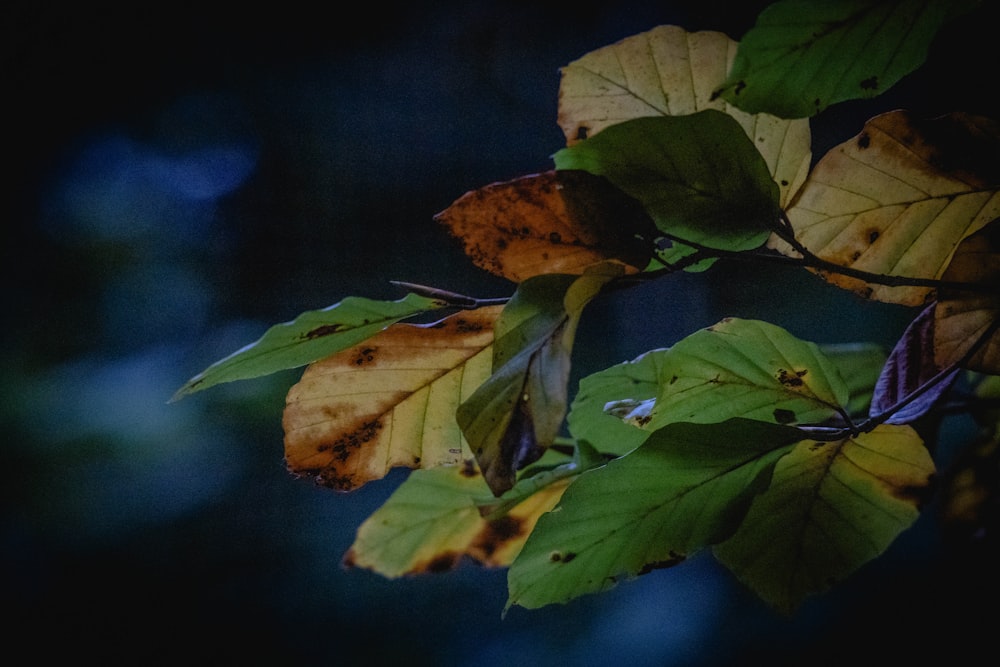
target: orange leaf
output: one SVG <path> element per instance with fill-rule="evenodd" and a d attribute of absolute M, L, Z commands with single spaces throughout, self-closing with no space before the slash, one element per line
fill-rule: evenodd
<path fill-rule="evenodd" d="M 465 194 L 434 218 L 463 243 L 465 252 L 476 265 L 494 274 L 519 283 L 530 277 L 547 273 L 582 274 L 584 268 L 605 260 L 618 260 L 629 266 L 632 274 L 645 268 L 651 256 L 652 241 L 659 233 L 638 202 L 624 194 L 603 178 L 581 171 L 563 170 L 525 176 L 511 181 L 491 184 Z"/>

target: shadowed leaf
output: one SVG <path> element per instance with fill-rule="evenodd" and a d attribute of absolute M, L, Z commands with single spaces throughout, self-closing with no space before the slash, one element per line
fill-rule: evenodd
<path fill-rule="evenodd" d="M 490 494 L 481 475 L 470 460 L 465 465 L 413 471 L 381 507 L 359 526 L 355 540 L 344 559 L 344 565 L 369 569 L 389 578 L 450 570 L 465 556 L 485 566 L 507 566 L 515 558 L 540 515 L 554 506 L 569 483 L 568 479 L 558 480 L 524 497 L 505 514 L 491 519 L 483 518 L 476 504 L 477 499 Z"/>
<path fill-rule="evenodd" d="M 493 324 L 501 309 L 499 305 L 461 312 L 429 325 L 395 324 L 358 345 L 308 366 L 299 382 L 289 390 L 283 418 L 286 462 L 291 472 L 312 476 L 320 484 L 342 491 L 350 491 L 369 481 L 382 478 L 392 467 L 402 466 L 414 468 L 456 464 L 469 456 L 454 416 L 456 408 L 489 376 Z"/>
<path fill-rule="evenodd" d="M 921 312 L 907 328 L 887 359 L 875 389 L 870 414 L 875 416 L 890 410 L 930 381 L 943 369 L 936 364 L 934 356 L 934 333 L 936 304 L 932 304 Z M 911 423 L 925 414 L 949 390 L 960 370 L 956 368 L 949 373 L 937 379 L 932 386 L 892 415 L 885 423 L 902 424 Z"/>
<path fill-rule="evenodd" d="M 555 510 L 541 517 L 510 570 L 508 608 L 514 604 L 529 608 L 564 602 L 582 595 L 607 590 L 621 580 L 635 577 L 657 568 L 676 565 L 697 550 L 729 537 L 739 524 L 754 495 L 766 488 L 774 464 L 801 435 L 793 428 L 739 419 L 717 425 L 674 424 L 652 434 L 640 448 L 604 466 L 584 473 L 567 489 Z"/>
<path fill-rule="evenodd" d="M 554 157 L 558 169 L 578 169 L 605 176 L 625 192 L 641 202 L 660 230 L 671 237 L 713 248 L 736 251 L 757 248 L 765 242 L 778 216 L 778 190 L 762 158 L 735 120 L 719 111 L 707 110 L 689 116 L 640 118 L 606 128 L 598 135 L 557 152 Z"/>
<path fill-rule="evenodd" d="M 361 342 L 399 320 L 446 307 L 446 301 L 410 294 L 399 301 L 378 301 L 357 297 L 349 297 L 327 308 L 303 313 L 293 321 L 271 326 L 260 339 L 212 365 L 191 379 L 177 391 L 172 400 L 177 400 L 186 395 L 221 383 L 257 377 L 305 365 Z"/>
<path fill-rule="evenodd" d="M 711 94 L 722 83 L 737 51 L 737 44 L 723 33 L 711 31 L 688 32 L 678 26 L 660 26 L 589 53 L 561 69 L 558 121 L 566 137 L 568 146 L 595 135 L 610 126 L 640 117 L 688 115 L 708 109 L 725 112 L 737 121 L 765 160 L 769 171 L 780 190 L 779 203 L 783 206 L 806 178 L 811 158 L 809 123 L 804 120 L 785 120 L 765 114 L 748 114 Z"/>
<path fill-rule="evenodd" d="M 643 270 L 650 260 L 656 229 L 640 205 L 601 177 L 580 171 L 549 171 L 483 187 L 465 194 L 435 218 L 463 243 L 465 252 L 478 267 L 515 282 L 546 273 L 580 274 L 586 267 L 608 259 L 621 260 L 633 273 Z"/>
<path fill-rule="evenodd" d="M 860 134 L 828 152 L 817 164 L 787 213 L 798 241 L 816 255 L 836 264 L 877 274 L 927 279 L 941 278 L 958 243 L 1000 215 L 1000 127 L 991 119 L 957 113 L 926 121 L 903 111 L 892 111 L 869 120 Z M 837 273 L 820 273 L 827 281 L 871 299 L 919 307 L 932 297 L 931 287 L 875 285 Z M 786 254 L 795 255 L 785 242 L 773 236 L 769 244 Z"/>
<path fill-rule="evenodd" d="M 593 267 L 581 276 L 553 275 L 537 276 L 522 283 L 497 322 L 493 359 L 493 375 L 471 396 L 459 406 L 456 417 L 491 490 L 498 496 L 512 487 L 518 470 L 538 459 L 558 434 L 566 412 L 571 351 L 579 320 L 585 306 L 606 284 L 622 275 L 622 266 L 610 263 Z"/>
<path fill-rule="evenodd" d="M 887 356 L 886 351 L 879 345 L 868 343 L 848 343 L 820 345 L 821 352 L 835 365 L 849 390 L 849 397 L 844 407 L 848 415 L 860 417 L 868 415 L 874 390 Z"/>
<path fill-rule="evenodd" d="M 784 118 L 801 118 L 815 115 L 830 105 L 847 100 L 869 98 L 881 94 L 924 63 L 933 38 L 946 21 L 977 6 L 976 1 L 892 0 L 855 0 L 843 2 L 824 0 L 787 0 L 774 3 L 761 12 L 754 27 L 744 35 L 727 79 L 717 92 L 719 96 L 749 112 L 768 112 Z"/>
<path fill-rule="evenodd" d="M 972 292 L 949 289 L 941 289 L 935 315 L 935 358 L 939 365 L 948 365 L 961 359 L 982 337 L 987 336 L 981 347 L 964 366 L 969 369 L 991 374 L 1000 374 L 1000 333 L 996 330 L 1000 316 L 1000 220 L 993 220 L 983 229 L 967 238 L 959 245 L 949 266 L 942 277 L 946 280 L 973 284 L 988 289 L 984 292 Z"/>
<path fill-rule="evenodd" d="M 935 467 L 919 436 L 908 426 L 882 424 L 872 432 L 836 442 L 803 441 L 776 464 L 768 490 L 756 497 L 737 534 L 713 549 L 717 558 L 765 601 L 782 612 L 791 613 L 809 595 L 824 591 L 882 553 L 918 517 L 920 499 L 926 492 Z"/>

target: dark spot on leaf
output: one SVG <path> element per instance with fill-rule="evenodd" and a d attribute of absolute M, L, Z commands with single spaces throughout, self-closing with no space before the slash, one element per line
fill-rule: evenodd
<path fill-rule="evenodd" d="M 804 383 L 801 377 L 807 373 L 807 371 L 802 371 L 795 373 L 791 373 L 785 369 L 779 369 L 777 375 L 778 382 L 787 387 L 801 387 Z"/>
<path fill-rule="evenodd" d="M 301 335 L 300 337 L 309 340 L 333 334 L 346 329 L 342 324 L 331 324 L 317 327 Z"/>
<path fill-rule="evenodd" d="M 787 179 L 782 179 L 780 184 L 782 185 L 780 186 L 786 186 L 786 188 L 789 184 L 789 181 L 785 180 Z"/>
<path fill-rule="evenodd" d="M 792 423 L 796 420 L 796 416 L 794 412 L 790 410 L 778 408 L 774 410 L 773 415 L 776 422 L 780 424 L 788 424 Z"/>
<path fill-rule="evenodd" d="M 562 553 L 555 551 L 550 554 L 549 559 L 552 562 L 557 562 L 561 561 L 562 557 Z"/>
<path fill-rule="evenodd" d="M 413 466 L 417 468 L 420 464 L 422 459 L 418 456 L 414 456 L 413 459 Z"/>
<path fill-rule="evenodd" d="M 562 555 L 562 562 L 567 563 L 571 561 L 575 558 L 577 554 L 573 552 L 567 552 Z"/>
<path fill-rule="evenodd" d="M 874 243 L 880 236 L 880 232 L 877 230 L 870 230 L 868 237 L 869 243 Z"/>
<path fill-rule="evenodd" d="M 576 136 L 577 140 L 582 141 L 588 139 L 589 129 L 586 125 L 581 125 L 577 128 L 577 132 Z"/>
<path fill-rule="evenodd" d="M 461 557 L 461 554 L 454 552 L 447 552 L 438 555 L 425 564 L 421 564 L 414 567 L 410 572 L 414 574 L 425 573 L 440 573 L 450 571 L 454 569 Z"/>
<path fill-rule="evenodd" d="M 481 323 L 470 321 L 464 318 L 460 318 L 455 321 L 456 331 L 460 333 L 475 333 L 480 331 L 484 328 Z"/>
<path fill-rule="evenodd" d="M 549 241 L 553 244 L 559 244 L 563 241 L 561 235 L 557 232 L 554 231 L 549 234 Z"/>
<path fill-rule="evenodd" d="M 735 85 L 734 90 L 734 95 L 739 95 L 743 90 L 746 86 L 746 82 L 741 80 Z"/>
<path fill-rule="evenodd" d="M 871 140 L 870 135 L 866 132 L 864 132 L 859 135 L 857 142 L 858 149 L 867 149 L 870 145 Z"/>
<path fill-rule="evenodd" d="M 366 347 L 359 351 L 354 360 L 354 364 L 360 366 L 374 361 L 374 355 L 378 348 Z"/>
<path fill-rule="evenodd" d="M 678 376 L 674 375 L 675 376 L 672 376 L 668 383 L 669 384 L 673 384 L 678 380 Z"/>
<path fill-rule="evenodd" d="M 470 547 L 470 552 L 482 555 L 486 560 L 491 556 L 504 544 L 520 536 L 523 532 L 522 521 L 511 516 L 507 515 L 487 523 L 483 531 L 479 534 L 474 542 Z"/>
<path fill-rule="evenodd" d="M 667 568 L 675 566 L 679 564 L 685 560 L 685 555 L 676 552 L 672 550 L 669 553 L 669 558 L 664 560 L 648 563 L 639 570 L 638 575 L 644 575 L 654 570 Z"/>
<path fill-rule="evenodd" d="M 462 476 L 471 478 L 476 476 L 477 472 L 475 467 L 475 463 L 472 459 L 467 459 L 463 461 L 462 466 L 460 473 Z"/>
<path fill-rule="evenodd" d="M 877 76 L 872 76 L 866 79 L 865 79 L 860 82 L 860 87 L 864 90 L 876 90 L 878 87 L 878 80 Z"/>

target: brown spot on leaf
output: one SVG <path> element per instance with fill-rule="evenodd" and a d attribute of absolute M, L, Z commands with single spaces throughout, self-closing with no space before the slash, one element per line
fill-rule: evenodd
<path fill-rule="evenodd" d="M 523 522 L 512 516 L 506 515 L 488 522 L 469 547 L 469 552 L 483 562 L 488 562 L 493 555 L 504 545 L 522 536 L 524 531 Z"/>
<path fill-rule="evenodd" d="M 871 140 L 870 136 L 867 132 L 863 132 L 858 136 L 857 145 L 859 149 L 866 149 L 870 146 Z"/>
<path fill-rule="evenodd" d="M 337 333 L 345 329 L 344 325 L 338 324 L 331 324 L 327 325 L 322 325 L 300 335 L 300 337 L 305 339 L 310 340 Z"/>
<path fill-rule="evenodd" d="M 800 387 L 805 384 L 801 378 L 809 372 L 806 370 L 799 371 L 794 373 L 782 368 L 778 370 L 777 376 L 778 382 L 787 387 Z"/>
<path fill-rule="evenodd" d="M 474 460 L 470 459 L 466 459 L 462 461 L 462 466 L 460 470 L 460 474 L 465 477 L 470 478 L 475 477 L 478 473 L 475 464 Z"/>
<path fill-rule="evenodd" d="M 650 563 L 648 563 L 641 568 L 638 573 L 639 576 L 647 574 L 652 571 L 658 569 L 662 569 L 672 567 L 678 565 L 686 559 L 685 555 L 671 550 L 667 559 Z"/>
<path fill-rule="evenodd" d="M 463 554 L 453 551 L 449 551 L 437 555 L 427 562 L 415 565 L 408 573 L 411 574 L 417 574 L 430 573 L 430 574 L 447 572 L 455 569 Z"/>
<path fill-rule="evenodd" d="M 375 359 L 375 353 L 377 352 L 377 348 L 371 347 L 365 347 L 360 349 L 354 359 L 353 363 L 358 366 L 361 366 L 373 362 Z"/>
<path fill-rule="evenodd" d="M 874 229 L 869 232 L 868 237 L 869 243 L 873 243 L 879 239 L 880 235 L 880 230 Z"/>
<path fill-rule="evenodd" d="M 861 81 L 860 84 L 861 89 L 865 90 L 869 90 L 873 91 L 878 89 L 878 80 L 877 76 L 872 76 L 868 78 Z"/>

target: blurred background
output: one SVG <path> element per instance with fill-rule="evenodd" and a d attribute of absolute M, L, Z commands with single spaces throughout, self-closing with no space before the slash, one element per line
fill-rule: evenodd
<path fill-rule="evenodd" d="M 474 268 L 431 218 L 469 189 L 547 169 L 564 140 L 556 122 L 558 68 L 593 50 L 661 24 L 722 31 L 739 40 L 766 2 L 681 1 L 540 3 L 475 0 L 391 5 L 364 3 L 346 9 L 248 4 L 225 10 L 184 3 L 137 3 L 116 7 L 15 2 L 3 9 L 7 173 L 3 254 L 0 540 L 6 647 L 58 662 L 110 665 L 237 663 L 307 665 L 607 665 L 843 664 L 870 657 L 914 658 L 941 647 L 958 659 L 986 648 L 996 620 L 996 545 L 940 531 L 932 509 L 881 558 L 829 595 L 810 601 L 793 619 L 776 616 L 705 555 L 567 605 L 500 615 L 506 598 L 505 572 L 464 565 L 453 573 L 392 581 L 340 565 L 357 527 L 406 476 L 403 471 L 346 496 L 289 476 L 283 465 L 281 417 L 285 393 L 301 371 L 225 385 L 167 404 L 177 387 L 208 364 L 257 339 L 268 326 L 349 297 L 400 298 L 389 280 L 407 280 L 484 297 L 509 295 L 513 287 Z M 720 264 L 707 274 L 677 277 L 591 306 L 580 329 L 576 377 L 664 345 L 729 315 L 767 319 L 815 342 L 874 341 L 890 347 L 914 312 L 860 302 L 805 275 Z M 931 114 L 957 110 L 994 113 L 996 5 L 951 25 L 935 42 L 928 65 L 876 101 L 839 104 L 813 124 L 817 156 L 857 133 L 871 114 L 899 106 Z"/>

